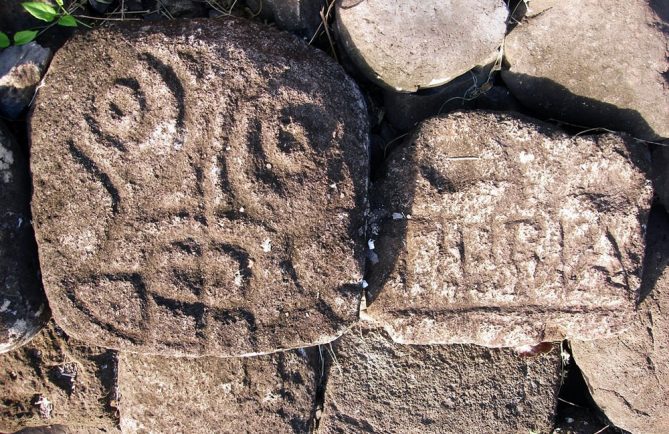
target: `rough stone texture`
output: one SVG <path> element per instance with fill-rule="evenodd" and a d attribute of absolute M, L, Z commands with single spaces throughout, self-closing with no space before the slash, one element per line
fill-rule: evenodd
<path fill-rule="evenodd" d="M 0 115 L 12 119 L 17 119 L 24 111 L 32 101 L 36 89 L 45 71 L 52 52 L 34 42 L 20 46 L 12 46 L 0 51 Z"/>
<path fill-rule="evenodd" d="M 435 346 L 396 345 L 383 331 L 356 327 L 333 344 L 335 357 L 329 371 L 321 429 L 323 433 L 359 433 L 364 432 L 387 433 L 505 433 L 550 432 L 557 403 L 561 365 L 559 349 L 554 345 L 551 352 L 528 358 L 520 357 L 509 349 L 490 349 L 471 345 Z"/>
<path fill-rule="evenodd" d="M 412 128 L 418 123 L 431 116 L 459 109 L 480 109 L 512 111 L 520 110 L 519 104 L 506 87 L 495 85 L 495 80 L 491 70 L 494 65 L 488 65 L 484 67 L 478 67 L 454 79 L 443 86 L 422 90 L 415 93 L 406 93 L 384 90 L 383 94 L 385 114 L 392 125 L 400 131 L 406 131 Z"/>
<path fill-rule="evenodd" d="M 634 433 L 659 433 L 669 431 L 669 318 L 667 314 L 669 305 L 669 216 L 659 208 L 651 214 L 648 227 L 648 248 L 644 268 L 643 299 L 632 327 L 623 334 L 616 337 L 588 342 L 572 341 L 571 346 L 575 361 L 581 370 L 595 401 L 612 423 L 618 427 Z"/>
<path fill-rule="evenodd" d="M 97 31 L 73 38 L 55 57 L 44 87 L 39 93 L 31 122 L 34 195 L 32 204 L 45 286 L 56 321 L 73 337 L 108 347 L 154 354 L 227 356 L 261 353 L 331 341 L 357 318 L 364 253 L 357 233 L 363 225 L 368 166 L 368 126 L 364 103 L 355 85 L 330 58 L 290 35 L 240 19 L 170 22 Z M 69 113 L 65 118 L 54 119 L 53 113 Z"/>
<path fill-rule="evenodd" d="M 254 13 L 258 13 L 263 17 L 273 21 L 282 29 L 305 34 L 305 36 L 312 37 L 321 23 L 320 11 L 325 5 L 324 0 L 246 0 L 248 6 Z"/>
<path fill-rule="evenodd" d="M 577 124 L 629 132 L 641 138 L 669 137 L 669 2 L 654 0 L 634 0 L 622 2 L 615 0 L 532 0 L 529 8 L 536 11 L 508 35 L 505 42 L 505 55 L 511 68 L 501 74 L 511 90 L 522 103 L 551 117 Z"/>
<path fill-rule="evenodd" d="M 374 195 L 381 201 L 375 214 L 382 219 L 372 224 L 372 233 L 381 231 L 374 247 L 380 262 L 371 268 L 368 315 L 385 326 L 396 341 L 404 343 L 473 343 L 489 346 L 517 346 L 570 338 L 593 339 L 621 332 L 633 318 L 644 242 L 643 230 L 653 191 L 642 169 L 649 166 L 644 146 L 614 134 L 572 138 L 545 124 L 520 115 L 479 112 L 461 112 L 425 121 L 410 140 L 391 157 L 385 176 Z"/>
<path fill-rule="evenodd" d="M 338 34 L 344 48 L 370 80 L 395 90 L 413 92 L 420 88 L 433 87 L 446 83 L 476 66 L 485 64 L 496 57 L 496 50 L 501 45 L 506 29 L 507 8 L 503 0 L 454 0 L 445 2 L 440 0 L 408 1 L 400 0 L 338 0 L 335 7 Z"/>
<path fill-rule="evenodd" d="M 23 347 L 0 356 L 0 395 L 2 402 L 0 409 L 0 431 L 12 431 L 27 426 L 42 426 L 48 424 L 65 424 L 78 433 L 103 431 L 117 432 L 118 420 L 115 408 L 117 396 L 115 391 L 116 369 L 116 355 L 111 351 L 87 346 L 68 338 L 55 324 L 51 323 L 28 344 Z"/>
<path fill-rule="evenodd" d="M 171 432 L 196 433 L 309 433 L 316 394 L 316 374 L 312 366 L 314 354 L 299 350 L 249 358 L 224 359 L 212 358 L 165 358 L 157 356 L 121 355 L 119 377 L 121 400 L 121 427 L 124 433 Z"/>
<path fill-rule="evenodd" d="M 30 199 L 30 186 L 27 159 L 7 128 L 0 121 L 0 353 L 14 349 L 30 340 L 45 324 L 49 318 L 49 308 L 40 281 L 36 247 L 30 219 L 29 203 Z"/>

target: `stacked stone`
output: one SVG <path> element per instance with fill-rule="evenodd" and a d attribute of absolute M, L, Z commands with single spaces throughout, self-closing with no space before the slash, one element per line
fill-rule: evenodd
<path fill-rule="evenodd" d="M 649 222 L 654 182 L 663 195 L 662 147 L 651 154 L 644 139 L 659 143 L 667 135 L 666 8 L 651 1 L 630 1 L 604 25 L 601 2 L 530 2 L 504 43 L 508 10 L 501 0 L 430 2 L 338 0 L 333 6 L 338 40 L 346 64 L 382 90 L 391 124 L 410 133 L 388 157 L 370 185 L 370 124 L 365 96 L 340 65 L 299 38 L 263 25 L 234 18 L 124 25 L 78 34 L 56 53 L 29 115 L 31 199 L 23 153 L 3 126 L 0 130 L 0 199 L 9 205 L 1 223 L 0 352 L 0 431 L 57 432 L 326 432 L 550 432 L 554 427 L 566 352 L 559 342 L 568 339 L 596 403 L 615 426 L 635 432 L 661 432 L 669 428 L 665 395 L 669 391 L 664 272 L 669 256 L 669 225 L 665 211 L 655 206 Z M 651 67 L 639 73 L 643 80 L 608 90 L 605 73 L 637 53 L 619 46 L 603 61 L 599 43 L 632 27 Z M 604 134 L 572 136 L 554 125 L 522 114 L 482 110 L 449 112 L 453 97 L 469 102 L 506 87 L 495 76 L 507 55 L 503 77 L 513 95 L 471 104 L 468 108 L 522 109 L 521 104 L 568 123 L 609 128 Z M 312 32 L 331 4 L 307 1 L 269 2 L 263 15 L 298 33 Z M 599 48 L 586 56 L 545 36 L 585 32 Z M 32 231 L 34 225 L 41 271 L 37 271 Z"/>

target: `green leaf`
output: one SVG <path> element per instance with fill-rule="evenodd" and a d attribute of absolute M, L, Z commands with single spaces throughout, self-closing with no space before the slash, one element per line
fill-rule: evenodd
<path fill-rule="evenodd" d="M 20 31 L 14 34 L 14 43 L 17 45 L 23 45 L 28 43 L 34 40 L 38 33 L 38 31 L 28 30 L 24 30 L 26 31 Z"/>
<path fill-rule="evenodd" d="M 70 27 L 77 27 L 77 21 L 73 16 L 69 15 L 63 15 L 58 19 L 57 24 L 61 26 Z"/>
<path fill-rule="evenodd" d="M 58 6 L 63 7 L 63 0 L 55 0 Z"/>
<path fill-rule="evenodd" d="M 58 15 L 58 14 L 55 8 L 49 4 L 37 2 L 25 2 L 21 3 L 22 7 L 31 15 L 36 18 L 43 21 L 50 22 L 54 20 Z"/>
<path fill-rule="evenodd" d="M 4 48 L 8 47 L 11 43 L 11 42 L 7 34 L 3 32 L 0 32 L 0 48 Z"/>

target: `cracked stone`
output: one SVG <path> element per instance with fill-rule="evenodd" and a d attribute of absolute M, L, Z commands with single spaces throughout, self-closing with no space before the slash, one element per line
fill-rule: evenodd
<path fill-rule="evenodd" d="M 572 341 L 571 346 L 574 359 L 583 374 L 594 401 L 615 426 L 634 433 L 654 433 L 665 432 L 669 427 L 669 319 L 666 313 L 669 308 L 669 225 L 669 217 L 663 209 L 653 209 L 648 226 L 648 248 L 644 268 L 644 284 L 641 303 L 631 327 L 620 336 L 588 342 Z"/>
<path fill-rule="evenodd" d="M 375 187 L 375 218 L 382 229 L 375 248 L 381 262 L 370 269 L 367 316 L 385 327 L 397 342 L 421 344 L 440 343 L 472 343 L 493 347 L 530 345 L 567 338 L 596 339 L 622 332 L 633 319 L 644 245 L 644 228 L 653 192 L 646 174 L 650 161 L 644 146 L 624 136 L 613 134 L 571 137 L 549 125 L 523 116 L 488 112 L 461 112 L 428 120 L 391 156 L 384 177 Z M 412 215 L 412 219 L 395 220 L 390 213 Z"/>

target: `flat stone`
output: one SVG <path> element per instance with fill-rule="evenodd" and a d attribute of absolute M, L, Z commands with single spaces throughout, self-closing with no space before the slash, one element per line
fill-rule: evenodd
<path fill-rule="evenodd" d="M 141 24 L 91 32 L 73 38 L 55 57 L 43 90 L 39 92 L 31 123 L 34 194 L 32 205 L 44 282 L 55 319 L 73 337 L 102 346 L 152 354 L 236 356 L 303 347 L 333 340 L 357 319 L 364 254 L 358 231 L 364 224 L 368 163 L 368 124 L 364 102 L 354 83 L 329 57 L 289 34 L 243 20 L 227 19 Z M 54 121 L 55 112 L 69 113 L 65 118 Z"/>
<path fill-rule="evenodd" d="M 313 365 L 313 351 L 298 350 L 248 358 L 221 359 L 217 358 L 168 358 L 157 356 L 143 356 L 125 353 L 120 356 L 119 380 L 121 397 L 121 428 L 124 433 L 154 432 L 215 433 L 233 433 L 248 432 L 267 433 L 310 432 L 311 419 L 316 397 L 316 377 Z"/>
<path fill-rule="evenodd" d="M 51 51 L 34 42 L 25 45 L 6 48 L 0 51 L 0 115 L 12 119 L 18 119 L 30 104 L 33 99 L 37 85 L 39 84 L 45 71 L 51 56 Z"/>
<path fill-rule="evenodd" d="M 8 129 L 0 120 L 0 354 L 27 343 L 48 321 L 50 314 L 46 298 L 40 281 L 37 249 L 31 224 L 29 203 L 31 194 L 27 159 Z"/>
<path fill-rule="evenodd" d="M 654 209 L 649 220 L 647 240 L 649 244 L 645 261 L 641 303 L 633 324 L 625 333 L 615 337 L 587 342 L 571 341 L 574 359 L 581 370 L 595 402 L 615 426 L 634 433 L 655 433 L 666 432 L 669 427 L 669 317 L 667 313 L 669 306 L 669 223 L 669 217 L 663 209 Z"/>
<path fill-rule="evenodd" d="M 320 12 L 323 7 L 328 8 L 323 0 L 246 0 L 246 3 L 253 13 L 257 13 L 264 18 L 274 21 L 279 28 L 290 31 L 302 34 L 310 38 L 314 35 L 321 22 Z"/>
<path fill-rule="evenodd" d="M 0 394 L 3 404 L 0 408 L 0 432 L 17 430 L 23 427 L 37 427 L 52 424 L 60 424 L 68 426 L 78 433 L 95 432 L 103 429 L 107 432 L 117 432 L 118 422 L 115 406 L 118 398 L 115 386 L 117 367 L 115 352 L 85 345 L 68 337 L 52 322 L 28 344 L 19 349 L 0 355 Z"/>
<path fill-rule="evenodd" d="M 380 330 L 356 327 L 332 344 L 336 359 L 332 360 L 326 388 L 324 409 L 319 432 L 330 433 L 372 432 L 377 433 L 506 433 L 551 432 L 561 377 L 560 351 L 558 345 L 549 345 L 549 352 L 533 357 L 521 357 L 510 349 L 491 349 L 470 345 L 436 346 L 399 345 L 394 343 L 386 333 Z"/>
<path fill-rule="evenodd" d="M 380 85 L 399 91 L 412 92 L 418 89 L 442 85 L 477 66 L 488 63 L 497 56 L 497 49 L 502 43 L 506 29 L 507 7 L 503 0 L 455 0 L 446 2 L 439 0 L 409 1 L 396 0 L 338 0 L 335 7 L 338 35 L 342 46 L 368 78 Z"/>
<path fill-rule="evenodd" d="M 515 95 L 523 104 L 548 116 L 576 124 L 628 132 L 641 138 L 669 137 L 669 5 L 666 1 L 640 0 L 621 2 L 614 0 L 532 0 L 528 17 L 508 35 L 505 41 L 505 57 L 510 65 L 509 71 L 502 71 L 502 77 Z"/>
<path fill-rule="evenodd" d="M 644 146 L 619 135 L 569 137 L 547 124 L 519 115 L 484 112 L 460 112 L 427 120 L 391 158 L 385 174 L 372 196 L 377 201 L 371 236 L 379 262 L 370 269 L 367 317 L 384 325 L 397 342 L 422 344 L 439 343 L 473 343 L 492 347 L 529 345 L 566 338 L 594 339 L 622 332 L 633 318 L 644 244 L 643 230 L 653 191 L 644 172 L 650 164 Z"/>

